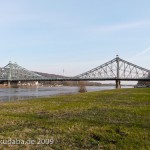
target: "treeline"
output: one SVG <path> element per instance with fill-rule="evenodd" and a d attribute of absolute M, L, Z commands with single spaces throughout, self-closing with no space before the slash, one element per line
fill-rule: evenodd
<path fill-rule="evenodd" d="M 150 81 L 139 81 L 137 85 L 138 86 L 143 86 L 150 87 Z"/>
<path fill-rule="evenodd" d="M 53 86 L 57 85 L 70 86 L 78 86 L 79 85 L 79 81 L 41 81 L 38 83 L 45 85 L 53 85 Z M 85 86 L 100 86 L 103 84 L 96 82 L 92 82 L 84 81 Z"/>
<path fill-rule="evenodd" d="M 137 87 L 138 86 L 143 86 L 150 87 L 150 81 L 138 81 Z M 150 78 L 150 72 L 148 75 L 148 78 Z"/>

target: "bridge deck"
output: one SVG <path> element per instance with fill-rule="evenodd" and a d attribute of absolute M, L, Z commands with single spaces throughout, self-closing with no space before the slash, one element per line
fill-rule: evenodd
<path fill-rule="evenodd" d="M 18 81 L 114 81 L 118 80 L 123 81 L 150 81 L 150 78 L 49 78 L 45 79 L 12 79 L 10 80 L 0 79 L 0 81 L 6 82 L 11 81 L 17 82 Z"/>

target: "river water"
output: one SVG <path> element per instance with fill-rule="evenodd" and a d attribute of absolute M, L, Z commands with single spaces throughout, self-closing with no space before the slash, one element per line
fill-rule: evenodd
<path fill-rule="evenodd" d="M 0 88 L 0 102 L 12 101 L 16 100 L 20 100 L 36 98 L 41 97 L 49 97 L 55 95 L 72 94 L 78 93 L 78 87 L 75 87 L 64 86 L 60 87 L 46 87 L 30 88 Z M 86 88 L 88 92 L 95 91 L 99 91 L 109 89 L 113 89 L 116 87 L 112 86 L 87 86 Z M 131 86 L 127 86 L 123 88 L 132 88 Z"/>

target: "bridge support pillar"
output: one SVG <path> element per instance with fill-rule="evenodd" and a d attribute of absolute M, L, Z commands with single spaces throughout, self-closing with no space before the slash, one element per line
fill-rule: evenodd
<path fill-rule="evenodd" d="M 35 83 L 36 88 L 37 87 L 39 86 L 39 82 L 37 80 Z"/>
<path fill-rule="evenodd" d="M 116 80 L 116 89 L 120 89 L 121 87 L 120 80 Z"/>
<path fill-rule="evenodd" d="M 8 81 L 8 87 L 13 88 L 18 88 L 18 81 Z"/>
<path fill-rule="evenodd" d="M 8 81 L 8 87 L 11 87 L 11 81 Z"/>

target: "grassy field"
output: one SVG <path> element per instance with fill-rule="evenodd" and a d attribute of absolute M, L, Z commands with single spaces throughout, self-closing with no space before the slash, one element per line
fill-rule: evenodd
<path fill-rule="evenodd" d="M 32 100 L 16 101 L 14 102 L 0 103 L 0 149 L 25 150 L 31 149 L 35 150 L 48 150 L 52 149 L 59 150 L 96 150 L 100 149 L 105 150 L 150 150 L 150 88 L 145 89 L 125 89 L 94 92 L 73 95 L 57 96 L 50 98 L 41 98 Z M 26 141 L 30 139 L 38 142 L 39 140 L 43 143 L 35 144 L 25 144 L 17 145 L 2 144 L 2 140 L 9 140 L 13 140 L 17 139 Z M 48 139 L 52 142 L 50 144 Z"/>

